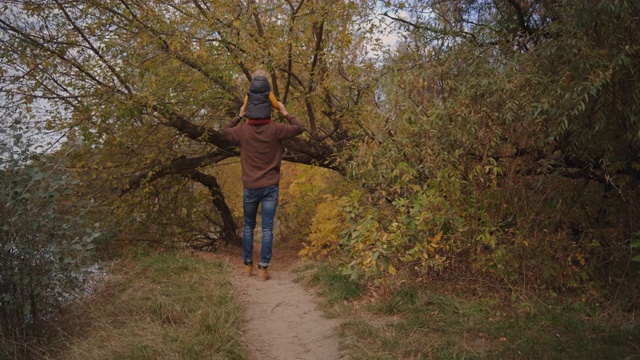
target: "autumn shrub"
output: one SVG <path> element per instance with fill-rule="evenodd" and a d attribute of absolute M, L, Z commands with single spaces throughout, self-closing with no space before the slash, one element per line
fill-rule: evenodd
<path fill-rule="evenodd" d="M 342 210 L 346 213 L 347 225 L 339 242 L 346 273 L 356 277 L 363 275 L 378 282 L 388 282 L 400 268 L 413 274 L 426 275 L 439 271 L 456 259 L 455 254 L 469 252 L 469 248 L 477 241 L 490 243 L 494 241 L 493 236 L 479 236 L 487 229 L 482 221 L 486 219 L 486 214 L 469 205 L 473 203 L 473 196 L 468 191 L 468 185 L 451 174 L 441 173 L 440 177 L 428 181 L 422 186 L 413 184 L 407 187 L 407 196 L 397 197 L 389 203 L 385 198 L 371 202 L 372 196 L 363 196 L 363 192 L 355 192 L 349 197 L 343 199 Z"/>
<path fill-rule="evenodd" d="M 399 269 L 415 271 L 424 279 L 435 272 L 478 279 L 515 293 L 540 290 L 552 296 L 569 292 L 593 300 L 595 292 L 618 299 L 623 297 L 633 301 L 638 282 L 633 239 L 640 223 L 637 204 L 638 182 L 638 88 L 633 80 L 639 66 L 636 43 L 638 6 L 637 2 L 595 3 L 571 1 L 560 4 L 539 2 L 525 9 L 511 3 L 487 3 L 481 9 L 459 1 L 455 10 L 433 6 L 429 9 L 448 21 L 447 25 L 423 15 L 420 5 L 401 24 L 408 36 L 383 63 L 374 104 L 363 112 L 374 115 L 350 143 L 345 155 L 347 175 L 364 189 L 364 195 L 352 198 L 345 207 L 349 226 L 342 234 L 343 267 L 353 273 L 379 280 L 390 279 Z M 524 23 L 517 22 L 520 9 L 532 16 Z M 398 14 L 408 10 L 401 3 Z"/>
<path fill-rule="evenodd" d="M 421 173 L 396 167 L 395 176 L 385 178 L 377 175 L 386 167 L 393 167 L 399 154 L 405 159 L 420 159 L 411 153 L 428 150 L 419 148 L 394 148 L 388 144 L 365 143 L 354 150 L 360 155 L 351 164 L 354 174 L 364 187 L 373 187 L 376 191 L 356 192 L 340 202 L 347 221 L 335 251 L 346 273 L 378 282 L 390 282 L 397 271 L 404 270 L 424 279 L 438 273 L 485 279 L 493 284 L 517 295 L 530 291 L 543 292 L 550 296 L 571 292 L 588 301 L 600 301 L 609 294 L 624 294 L 626 299 L 633 299 L 638 293 L 633 290 L 638 282 L 637 267 L 631 260 L 635 255 L 629 237 L 639 219 L 633 204 L 637 203 L 637 196 L 632 192 L 611 188 L 603 193 L 604 185 L 591 182 L 578 182 L 558 175 L 538 176 L 505 176 L 505 172 L 511 173 L 514 165 L 505 161 L 476 165 L 462 154 L 441 154 L 433 158 L 433 165 L 425 163 L 424 158 L 407 169 L 428 169 Z M 370 159 L 387 159 L 376 163 Z"/>
<path fill-rule="evenodd" d="M 629 238 L 639 220 L 634 205 L 638 197 L 630 190 L 622 191 L 593 182 L 580 182 L 558 175 L 536 176 L 519 176 L 513 169 L 521 165 L 506 161 L 478 163 L 461 153 L 439 153 L 430 157 L 433 147 L 445 145 L 432 140 L 422 148 L 419 136 L 429 130 L 415 128 L 405 133 L 408 143 L 419 145 L 408 147 L 406 143 L 362 142 L 353 150 L 356 155 L 351 163 L 352 177 L 371 190 L 358 192 L 340 202 L 348 223 L 341 235 L 336 253 L 347 273 L 379 282 L 390 282 L 397 271 L 403 270 L 424 278 L 437 274 L 461 275 L 474 278 L 485 278 L 494 285 L 517 294 L 529 291 L 540 291 L 552 296 L 568 292 L 576 293 L 586 300 L 598 301 L 608 294 L 624 294 L 627 299 L 634 298 L 634 284 L 638 283 L 637 266 L 630 260 L 635 256 Z M 389 177 L 378 175 L 396 167 Z M 410 159 L 410 166 L 401 164 Z"/>
<path fill-rule="evenodd" d="M 636 266 L 631 260 L 635 255 L 628 239 L 635 233 L 640 219 L 636 208 L 637 200 L 632 182 L 620 188 L 614 183 L 601 184 L 595 181 L 580 181 L 556 173 L 531 173 L 529 158 L 478 156 L 480 152 L 510 153 L 509 147 L 501 142 L 502 132 L 482 128 L 485 114 L 474 120 L 473 114 L 449 104 L 435 103 L 424 115 L 414 114 L 409 107 L 397 121 L 386 126 L 394 131 L 391 138 L 381 133 L 355 143 L 350 153 L 352 161 L 347 166 L 349 176 L 367 190 L 342 202 L 348 224 L 342 234 L 339 246 L 343 269 L 353 276 L 363 276 L 375 281 L 391 282 L 396 271 L 405 270 L 424 278 L 437 274 L 479 278 L 515 294 L 539 291 L 551 296 L 568 292 L 575 293 L 585 300 L 598 301 L 609 294 L 618 294 L 627 299 L 637 298 L 634 289 L 638 281 Z M 484 104 L 477 104 L 477 111 L 487 111 Z M 497 111 L 494 116 L 507 116 Z"/>
<path fill-rule="evenodd" d="M 328 216 L 326 212 L 335 213 L 334 203 L 328 204 L 326 194 L 333 194 L 333 196 L 338 197 L 347 192 L 352 185 L 341 179 L 338 173 L 316 167 L 283 163 L 283 174 L 280 186 L 281 191 L 280 202 L 276 219 L 276 231 L 284 243 L 300 243 L 309 241 L 311 233 L 318 231 L 317 227 L 332 227 L 334 221 L 339 221 L 339 218 L 334 219 Z"/>
<path fill-rule="evenodd" d="M 343 205 L 343 198 L 336 197 L 332 195 L 323 195 L 324 200 L 317 205 L 315 212 L 311 221 L 307 243 L 305 242 L 304 247 L 299 253 L 301 256 L 313 258 L 323 258 L 332 255 L 336 255 L 340 249 L 340 234 L 346 226 L 346 220 Z"/>

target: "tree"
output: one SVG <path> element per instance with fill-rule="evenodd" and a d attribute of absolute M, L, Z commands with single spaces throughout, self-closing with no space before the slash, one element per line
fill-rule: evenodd
<path fill-rule="evenodd" d="M 471 157 L 496 160 L 526 156 L 529 167 L 520 170 L 529 173 L 558 173 L 566 177 L 591 180 L 619 187 L 632 182 L 631 189 L 640 179 L 637 172 L 640 124 L 634 114 L 639 97 L 633 74 L 638 70 L 636 39 L 637 24 L 632 17 L 640 10 L 634 2 L 600 3 L 529 1 L 473 1 L 430 1 L 426 3 L 398 2 L 414 17 L 406 19 L 386 14 L 408 28 L 412 35 L 404 56 L 409 55 L 409 46 L 416 50 L 409 63 L 425 61 L 435 68 L 425 72 L 422 84 L 406 83 L 408 89 L 429 87 L 425 98 L 413 102 L 420 106 L 431 100 L 442 105 L 445 111 L 455 109 L 468 112 L 455 114 L 449 111 L 451 121 L 458 118 L 477 127 L 468 139 L 458 139 L 463 142 L 474 140 L 466 152 Z M 400 94 L 395 97 L 414 98 L 426 93 Z M 482 132 L 489 137 L 477 138 Z"/>
<path fill-rule="evenodd" d="M 215 245 L 214 238 L 235 239 L 235 223 L 216 179 L 207 168 L 237 154 L 238 150 L 222 139 L 219 130 L 238 110 L 253 69 L 262 67 L 269 71 L 274 92 L 279 99 L 308 122 L 307 136 L 287 141 L 285 160 L 344 171 L 337 157 L 351 134 L 364 95 L 372 90 L 371 62 L 365 58 L 365 42 L 371 29 L 366 23 L 371 10 L 367 2 L 343 1 L 157 1 L 153 2 L 56 0 L 27 2 L 20 6 L 4 5 L 1 11 L 2 53 L 7 86 L 3 87 L 7 96 L 26 100 L 45 99 L 51 103 L 52 115 L 47 128 L 66 133 L 69 140 L 81 139 L 87 158 L 78 158 L 79 166 L 103 181 L 112 195 L 115 189 L 126 195 L 161 180 L 167 188 L 177 189 L 186 181 L 204 186 L 208 191 L 215 209 L 215 218 L 202 218 L 217 225 L 219 235 L 210 238 L 209 245 Z M 168 218 L 177 209 L 166 208 Z"/>

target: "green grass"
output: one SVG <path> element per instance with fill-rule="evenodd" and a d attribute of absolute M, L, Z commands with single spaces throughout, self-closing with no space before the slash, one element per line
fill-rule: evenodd
<path fill-rule="evenodd" d="M 319 289 L 318 294 L 324 298 L 324 304 L 320 304 L 327 316 L 331 318 L 339 317 L 342 318 L 352 315 L 353 309 L 349 302 L 359 299 L 365 292 L 365 287 L 356 281 L 350 280 L 348 276 L 344 276 L 333 269 L 330 264 L 324 263 L 307 263 L 291 270 L 296 276 L 295 281 L 303 284 L 303 286 L 315 287 Z"/>
<path fill-rule="evenodd" d="M 309 282 L 311 286 L 321 285 L 322 289 L 319 294 L 324 297 L 328 304 L 332 305 L 337 303 L 356 299 L 363 294 L 365 289 L 360 283 L 351 280 L 346 276 L 339 273 L 332 268 L 328 264 L 323 264 L 314 271 Z"/>
<path fill-rule="evenodd" d="M 338 299 L 360 300 L 351 303 L 352 311 L 341 310 L 342 315 L 349 314 L 341 329 L 343 344 L 353 359 L 579 359 L 640 359 L 640 332 L 637 317 L 608 309 L 592 309 L 585 306 L 549 305 L 528 306 L 526 311 L 512 303 L 492 298 L 467 299 L 440 291 L 444 285 L 440 284 L 432 288 L 422 287 L 409 283 L 385 297 L 373 299 L 363 296 L 363 287 L 344 278 L 333 268 L 320 266 L 313 277 L 318 280 L 309 282 L 320 287 L 330 313 L 332 306 L 345 306 L 345 302 L 338 304 Z"/>
<path fill-rule="evenodd" d="M 109 279 L 96 294 L 85 301 L 70 308 L 65 321 L 66 325 L 61 331 L 64 335 L 59 337 L 54 359 L 128 359 L 245 359 L 246 355 L 239 341 L 240 336 L 241 308 L 232 295 L 228 272 L 222 263 L 215 263 L 176 254 L 148 255 L 123 261 L 110 275 Z"/>

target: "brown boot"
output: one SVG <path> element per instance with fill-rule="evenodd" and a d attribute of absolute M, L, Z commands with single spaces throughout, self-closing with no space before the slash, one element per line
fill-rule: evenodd
<path fill-rule="evenodd" d="M 271 278 L 271 277 L 268 271 L 267 267 L 263 267 L 259 265 L 258 268 L 258 277 L 260 281 L 265 281 Z"/>
<path fill-rule="evenodd" d="M 253 264 L 252 262 L 245 262 L 243 268 L 243 275 L 247 277 L 248 277 L 252 276 L 252 272 Z"/>

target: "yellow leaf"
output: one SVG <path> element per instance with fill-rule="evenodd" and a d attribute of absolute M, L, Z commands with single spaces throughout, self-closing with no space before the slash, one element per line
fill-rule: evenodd
<path fill-rule="evenodd" d="M 431 243 L 433 243 L 434 244 L 439 242 L 443 234 L 443 233 L 441 230 L 438 234 L 431 239 Z"/>
<path fill-rule="evenodd" d="M 388 269 L 388 271 L 391 275 L 395 275 L 397 272 L 395 268 L 392 264 L 389 264 Z"/>

